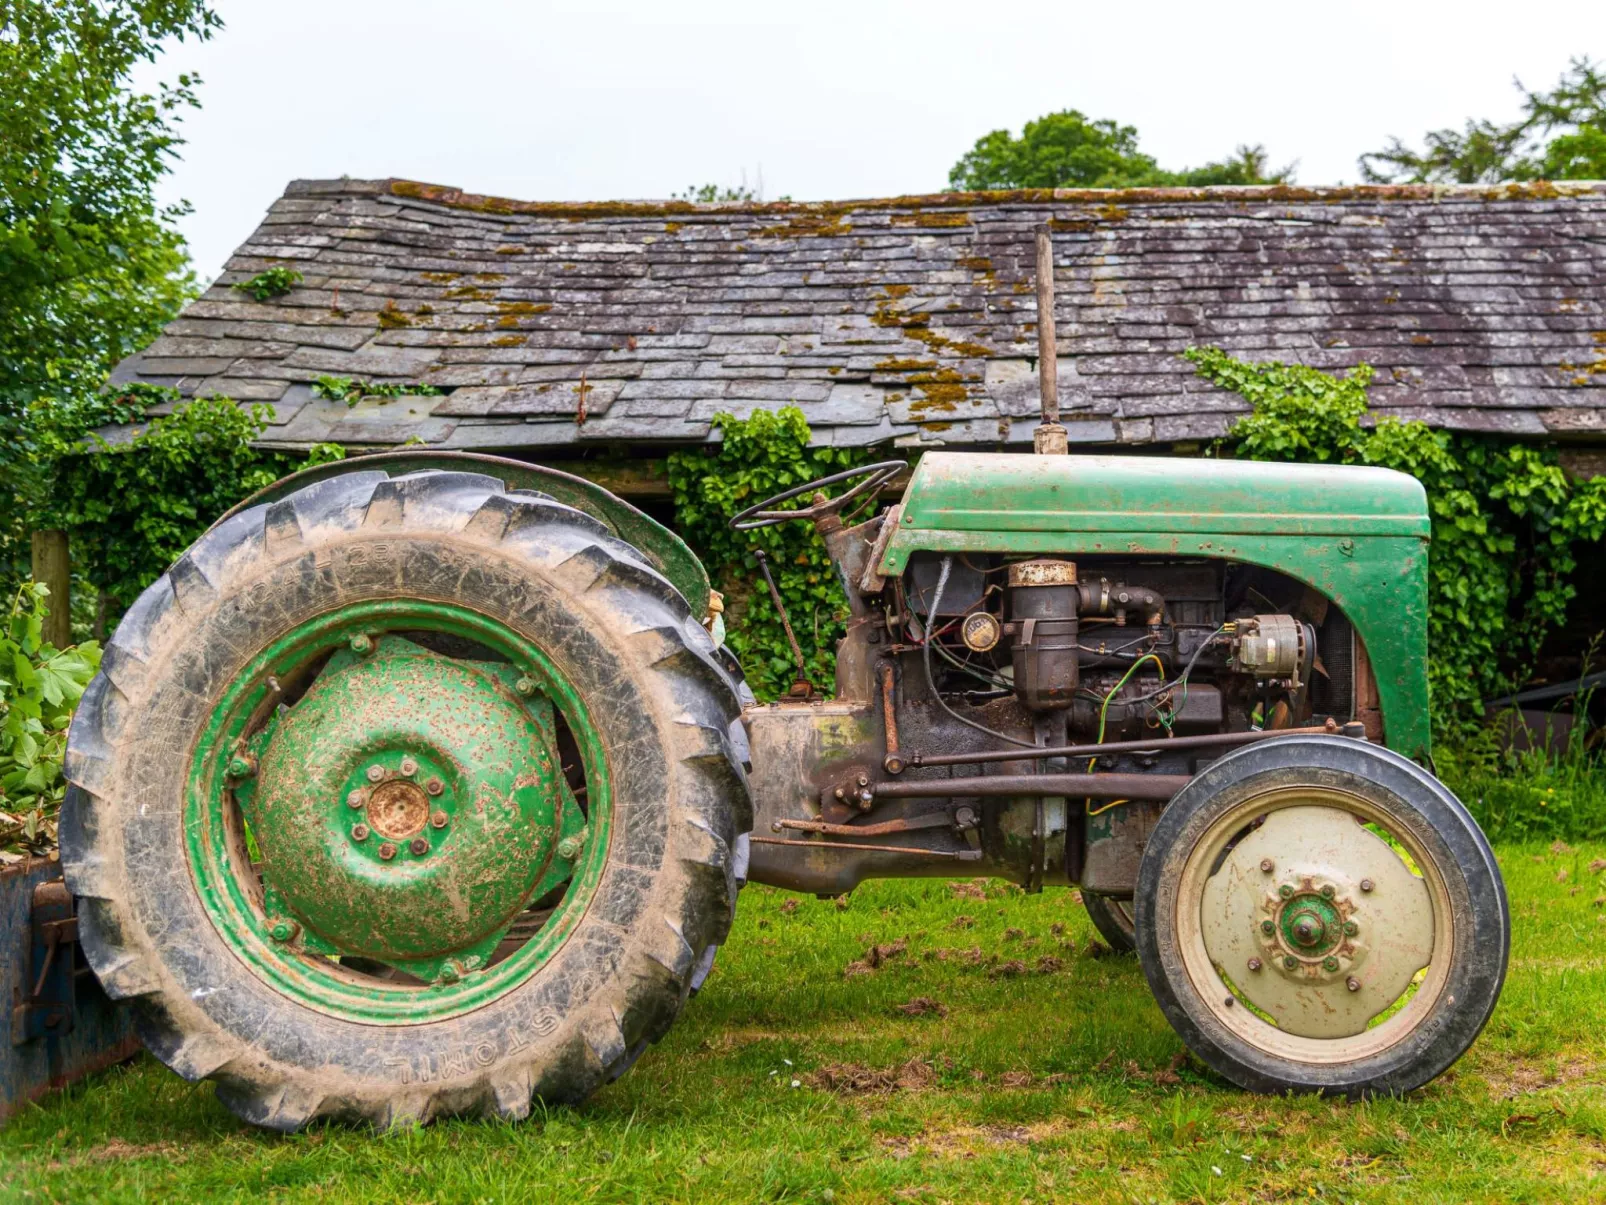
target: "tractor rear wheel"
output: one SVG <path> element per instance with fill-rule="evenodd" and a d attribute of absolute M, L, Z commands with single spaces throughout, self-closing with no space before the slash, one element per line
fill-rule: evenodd
<path fill-rule="evenodd" d="M 593 517 L 485 475 L 433 472 L 396 477 L 356 470 L 231 517 L 207 533 L 129 609 L 70 731 L 67 772 L 74 789 L 61 829 L 66 881 L 80 897 L 81 944 L 109 993 L 133 1000 L 147 1046 L 185 1078 L 216 1080 L 219 1097 L 244 1120 L 283 1131 L 329 1116 L 389 1127 L 453 1113 L 522 1118 L 535 1100 L 576 1102 L 623 1069 L 678 1015 L 705 954 L 727 934 L 736 897 L 736 840 L 752 826 L 735 682 L 678 592 Z"/>
<path fill-rule="evenodd" d="M 1501 875 L 1483 835 L 1459 801 L 1430 774 L 1391 750 L 1341 737 L 1292 736 L 1245 747 L 1212 763 L 1169 803 L 1144 850 L 1136 896 L 1138 953 L 1146 976 L 1165 1015 L 1195 1054 L 1230 1081 L 1257 1092 L 1295 1091 L 1354 1096 L 1404 1093 L 1429 1082 L 1462 1055 L 1484 1026 L 1500 993 L 1509 953 L 1510 921 Z"/>

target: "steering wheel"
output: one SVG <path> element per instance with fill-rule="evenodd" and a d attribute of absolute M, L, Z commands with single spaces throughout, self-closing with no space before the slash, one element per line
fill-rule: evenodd
<path fill-rule="evenodd" d="M 812 481 L 766 499 L 734 516 L 729 525 L 733 530 L 746 531 L 775 525 L 794 520 L 808 520 L 816 522 L 842 512 L 851 502 L 887 484 L 907 469 L 905 461 L 892 460 L 852 469 Z M 781 511 L 770 509 L 778 504 L 822 488 L 861 477 L 866 478 L 838 497 L 818 500 L 803 508 Z"/>

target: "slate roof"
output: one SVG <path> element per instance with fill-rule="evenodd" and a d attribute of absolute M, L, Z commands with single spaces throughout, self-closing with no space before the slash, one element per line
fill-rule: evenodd
<path fill-rule="evenodd" d="M 616 443 L 663 445 L 708 438 L 713 414 L 799 404 L 821 443 L 988 447 L 1028 442 L 1036 419 L 1033 229 L 1047 221 L 1055 233 L 1061 406 L 1073 443 L 1108 444 L 1189 441 L 1223 434 L 1242 403 L 1198 379 L 1178 353 L 1191 344 L 1216 344 L 1245 359 L 1283 359 L 1337 371 L 1366 360 L 1379 370 L 1370 391 L 1374 409 L 1457 429 L 1576 439 L 1606 434 L 1606 184 L 1472 187 L 1235 188 L 951 194 L 850 202 L 741 204 L 513 202 L 400 180 L 294 181 L 212 286 L 113 378 L 175 385 L 187 396 L 217 393 L 274 407 L 264 444 L 293 447 L 330 439 L 360 448 L 418 439 L 444 448 L 547 449 Z M 314 399 L 309 384 L 324 374 L 440 387 L 443 396 L 345 402 Z M 283 264 L 304 275 L 289 294 L 259 304 L 231 285 Z"/>

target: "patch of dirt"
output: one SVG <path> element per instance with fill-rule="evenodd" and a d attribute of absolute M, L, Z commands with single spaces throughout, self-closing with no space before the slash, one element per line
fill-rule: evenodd
<path fill-rule="evenodd" d="M 794 898 L 783 902 L 780 908 L 780 912 L 784 915 L 790 915 L 796 912 L 800 905 L 800 901 Z"/>
<path fill-rule="evenodd" d="M 949 922 L 947 928 L 959 930 L 972 928 L 975 923 L 973 918 L 967 915 L 959 915 Z"/>
<path fill-rule="evenodd" d="M 1006 929 L 1004 936 L 1004 941 L 1014 941 L 1022 939 L 1025 935 L 1024 930 L 1019 928 L 1011 927 Z"/>
<path fill-rule="evenodd" d="M 1480 1061 L 1483 1065 L 1478 1068 L 1493 1095 L 1509 1100 L 1591 1078 L 1599 1078 L 1603 1069 L 1600 1063 L 1578 1058 L 1563 1060 L 1537 1059 L 1529 1060 L 1519 1056 L 1503 1057 L 1495 1056 Z"/>
<path fill-rule="evenodd" d="M 1099 959 L 1110 955 L 1113 951 L 1109 946 L 1096 939 L 1090 939 L 1083 953 L 1085 957 L 1092 959 Z"/>
<path fill-rule="evenodd" d="M 889 944 L 871 945 L 861 959 L 850 963 L 844 970 L 844 976 L 851 977 L 872 973 L 889 960 L 904 955 L 907 950 L 907 939 L 900 939 Z"/>
<path fill-rule="evenodd" d="M 1013 977 L 1026 973 L 1027 967 L 1024 962 L 1017 960 L 1009 960 L 998 965 L 989 971 L 989 977 L 996 979 L 1000 978 Z"/>
<path fill-rule="evenodd" d="M 1054 956 L 1046 955 L 1039 958 L 1036 965 L 1036 970 L 1040 973 L 1046 974 L 1058 972 L 1064 967 L 1061 959 Z"/>
<path fill-rule="evenodd" d="M 949 1014 L 946 1006 L 935 1000 L 928 997 L 916 997 L 903 1004 L 894 1006 L 896 1012 L 913 1017 L 933 1015 L 939 1018 L 944 1018 Z"/>
<path fill-rule="evenodd" d="M 985 888 L 988 880 L 981 878 L 963 882 L 955 881 L 948 884 L 949 889 L 955 898 L 987 899 Z"/>
<path fill-rule="evenodd" d="M 806 1076 L 805 1081 L 811 1087 L 841 1095 L 854 1095 L 926 1090 L 936 1082 L 936 1072 L 930 1063 L 918 1058 L 910 1060 L 899 1067 L 876 1069 L 853 1063 L 830 1064 Z"/>

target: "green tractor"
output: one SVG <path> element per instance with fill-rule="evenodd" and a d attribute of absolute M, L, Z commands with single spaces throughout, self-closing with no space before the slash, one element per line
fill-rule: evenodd
<path fill-rule="evenodd" d="M 1034 890 L 1076 885 L 1100 932 L 1137 956 L 1163 1012 L 1199 1059 L 1247 1090 L 1362 1095 L 1408 1092 L 1445 1071 L 1490 1017 L 1508 962 L 1509 915 L 1499 869 L 1475 821 L 1427 768 L 1426 503 L 1415 480 L 1383 470 L 1068 454 L 1050 408 L 1034 455 L 926 453 L 895 506 L 853 522 L 905 466 L 899 461 L 838 475 L 754 506 L 738 525 L 810 521 L 826 540 L 852 613 L 828 694 L 801 676 L 786 700 L 758 705 L 716 632 L 706 572 L 677 536 L 598 486 L 554 470 L 489 457 L 404 451 L 314 468 L 284 480 L 221 519 L 126 613 L 71 728 L 61 854 L 85 952 L 109 994 L 133 1001 L 148 1048 L 251 1123 L 287 1131 L 328 1116 L 394 1127 L 452 1113 L 524 1118 L 535 1101 L 576 1102 L 621 1074 L 668 1029 L 710 970 L 745 881 L 837 896 L 867 877 L 997 875 Z"/>

